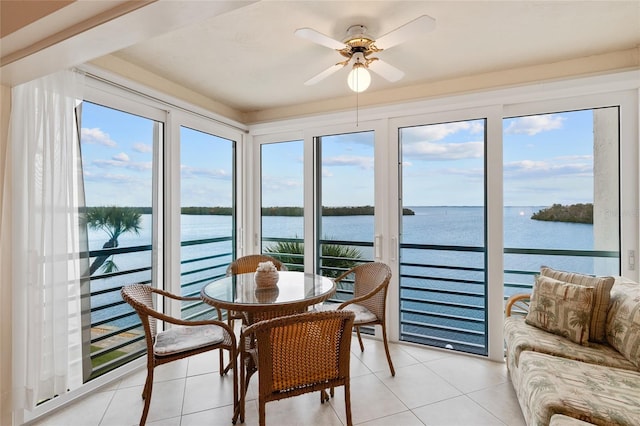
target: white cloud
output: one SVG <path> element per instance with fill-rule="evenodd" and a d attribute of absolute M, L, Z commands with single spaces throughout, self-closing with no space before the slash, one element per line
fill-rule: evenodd
<path fill-rule="evenodd" d="M 231 179 L 231 174 L 223 169 L 212 169 L 198 168 L 189 166 L 181 165 L 181 178 L 187 178 L 202 177 L 218 179 Z"/>
<path fill-rule="evenodd" d="M 432 142 L 441 140 L 451 135 L 461 132 L 467 132 L 471 134 L 484 133 L 484 121 L 474 120 L 476 121 L 467 121 L 429 125 L 407 128 L 402 131 L 403 142 L 411 143 L 413 141 L 421 142 L 425 141 Z"/>
<path fill-rule="evenodd" d="M 295 190 L 302 188 L 302 182 L 294 179 L 282 178 L 265 176 L 262 180 L 262 184 L 263 190 L 267 190 L 269 192 L 276 193 L 284 191 Z M 300 194 L 302 195 L 302 191 Z"/>
<path fill-rule="evenodd" d="M 513 179 L 524 178 L 528 179 L 535 178 L 551 178 L 561 176 L 593 177 L 593 165 L 589 162 L 556 162 L 557 158 L 552 160 L 540 161 L 525 160 L 507 163 L 504 166 L 504 172 L 505 178 Z"/>
<path fill-rule="evenodd" d="M 112 140 L 109 134 L 104 132 L 98 128 L 84 128 L 84 126 L 81 130 L 81 142 L 89 144 L 95 144 L 102 145 L 110 147 L 114 147 L 118 144 Z"/>
<path fill-rule="evenodd" d="M 566 119 L 566 117 L 552 114 L 546 114 L 544 115 L 538 115 L 521 117 L 512 119 L 508 127 L 504 132 L 508 134 L 525 134 L 529 136 L 535 135 L 539 133 L 559 129 L 563 127 L 563 123 Z"/>
<path fill-rule="evenodd" d="M 356 166 L 360 167 L 364 169 L 371 169 L 374 165 L 374 161 L 373 157 L 353 156 L 339 156 L 335 157 L 327 158 L 323 160 L 323 166 Z"/>
<path fill-rule="evenodd" d="M 122 152 L 118 154 L 117 154 L 112 157 L 113 160 L 118 161 L 125 162 L 129 162 L 130 160 L 129 156 L 126 153 Z"/>
<path fill-rule="evenodd" d="M 137 152 L 144 153 L 151 153 L 152 151 L 152 147 L 151 145 L 139 142 L 137 142 L 133 144 L 133 150 Z"/>
<path fill-rule="evenodd" d="M 129 175 L 113 173 L 92 173 L 85 170 L 84 175 L 86 181 L 98 182 L 104 184 L 114 183 L 119 185 L 125 183 L 139 182 L 139 179 L 133 176 Z"/>
<path fill-rule="evenodd" d="M 130 170 L 140 171 L 144 171 L 151 170 L 152 166 L 151 162 L 131 162 L 119 160 L 96 160 L 91 163 L 97 167 L 104 168 L 124 168 Z"/>
<path fill-rule="evenodd" d="M 407 145 L 403 147 L 403 155 L 429 161 L 436 161 L 455 160 L 475 158 L 482 158 L 484 154 L 484 142 L 445 143 L 434 143 L 425 141 Z"/>

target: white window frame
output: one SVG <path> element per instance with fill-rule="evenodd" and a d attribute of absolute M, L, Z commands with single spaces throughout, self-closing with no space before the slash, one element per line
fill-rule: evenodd
<path fill-rule="evenodd" d="M 562 110 L 595 108 L 599 106 L 620 105 L 620 153 L 621 244 L 621 256 L 626 256 L 631 249 L 637 258 L 635 270 L 623 269 L 622 275 L 638 281 L 639 225 L 639 195 L 640 173 L 638 168 L 640 139 L 638 129 L 640 96 L 638 71 L 627 71 L 597 76 L 579 77 L 565 80 L 444 97 L 379 107 L 364 108 L 359 111 L 362 129 L 371 127 L 376 129 L 376 178 L 386 182 L 376 192 L 376 205 L 383 208 L 381 223 L 376 222 L 375 232 L 383 236 L 383 253 L 381 260 L 390 264 L 394 273 L 389 292 L 388 332 L 391 341 L 398 341 L 399 321 L 398 265 L 397 258 L 399 211 L 388 206 L 398 206 L 398 153 L 397 128 L 401 125 L 461 119 L 487 118 L 486 173 L 488 293 L 488 359 L 504 362 L 502 325 L 503 313 L 503 223 L 502 212 L 503 162 L 502 129 L 504 117 Z M 293 119 L 249 126 L 256 141 L 284 141 L 277 134 L 303 133 L 306 146 L 312 146 L 313 136 L 361 130 L 350 111 L 317 115 L 310 118 Z M 307 191 L 313 191 L 313 185 L 306 182 L 313 177 L 305 173 L 305 213 L 307 209 Z M 312 156 L 305 150 L 305 166 L 312 163 Z M 305 233 L 314 231 L 313 225 L 308 226 L 305 216 Z M 259 175 L 252 182 L 259 189 Z M 386 191 L 386 195 L 379 195 L 380 189 Z M 384 150 L 380 156 L 378 149 Z"/>

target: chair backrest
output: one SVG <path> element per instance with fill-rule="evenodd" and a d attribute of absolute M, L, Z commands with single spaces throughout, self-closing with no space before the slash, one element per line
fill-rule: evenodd
<path fill-rule="evenodd" d="M 278 271 L 287 271 L 287 267 L 279 260 L 267 255 L 261 254 L 256 255 L 249 255 L 238 258 L 229 265 L 226 271 L 226 276 L 246 273 L 255 272 L 260 262 L 272 261 Z"/>
<path fill-rule="evenodd" d="M 247 329 L 254 332 L 258 354 L 259 392 L 269 401 L 299 394 L 341 385 L 349 378 L 351 332 L 355 316 L 351 311 L 328 311 L 326 312 L 313 312 L 281 317 L 257 323 Z"/>
<path fill-rule="evenodd" d="M 130 305 L 131 305 L 138 315 L 145 329 L 145 334 L 147 334 L 152 343 L 157 333 L 157 321 L 155 317 L 149 314 L 155 311 L 153 299 L 153 290 L 149 285 L 141 284 L 134 284 L 132 285 L 124 286 L 121 290 L 122 298 Z"/>
<path fill-rule="evenodd" d="M 358 303 L 363 306 L 373 313 L 380 321 L 384 320 L 385 314 L 386 298 L 388 286 L 391 278 L 392 273 L 390 268 L 387 264 L 379 262 L 372 262 L 359 265 L 355 267 L 351 270 L 354 276 L 354 298 L 366 295 L 377 289 L 377 293 L 372 297 Z"/>

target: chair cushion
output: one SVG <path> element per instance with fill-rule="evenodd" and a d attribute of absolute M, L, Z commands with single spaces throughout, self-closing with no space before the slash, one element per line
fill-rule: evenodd
<path fill-rule="evenodd" d="M 591 317 L 590 326 L 589 340 L 602 343 L 606 343 L 606 328 L 607 312 L 609 308 L 610 296 L 610 292 L 614 282 L 614 277 L 595 277 L 588 275 L 561 271 L 543 266 L 540 270 L 540 274 L 557 280 L 570 283 L 594 288 L 594 304 Z"/>
<path fill-rule="evenodd" d="M 363 306 L 358 304 L 349 304 L 343 310 L 354 312 L 355 316 L 354 325 L 367 323 L 372 322 L 377 320 L 377 317 L 373 313 Z M 337 310 L 339 305 L 340 304 L 334 303 L 325 303 L 315 308 L 318 311 L 324 311 Z"/>
<path fill-rule="evenodd" d="M 536 278 L 530 302 L 530 310 L 526 317 L 526 323 L 555 334 L 561 335 L 576 343 L 587 344 L 589 338 L 591 314 L 593 306 L 593 288 L 563 282 L 541 275 Z"/>
<path fill-rule="evenodd" d="M 207 346 L 218 344 L 224 341 L 224 333 L 221 327 L 214 325 L 202 325 L 198 326 L 175 326 L 165 331 L 158 333 L 154 346 L 154 353 L 159 356 L 167 356 Z"/>

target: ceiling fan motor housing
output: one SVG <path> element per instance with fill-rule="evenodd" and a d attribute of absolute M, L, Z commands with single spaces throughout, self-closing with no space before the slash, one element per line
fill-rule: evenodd
<path fill-rule="evenodd" d="M 346 38 L 341 42 L 310 28 L 300 28 L 295 31 L 295 35 L 339 52 L 346 59 L 331 66 L 305 82 L 305 86 L 315 84 L 333 74 L 354 61 L 352 73 L 355 69 L 363 71 L 368 68 L 388 81 L 393 82 L 399 81 L 405 75 L 402 71 L 370 54 L 388 49 L 411 38 L 433 30 L 435 26 L 435 19 L 427 15 L 422 15 L 382 36 L 377 40 L 367 33 L 367 28 L 363 25 L 353 25 L 348 28 Z"/>
<path fill-rule="evenodd" d="M 367 34 L 367 28 L 363 25 L 353 25 L 347 29 L 347 36 L 343 41 L 347 47 L 338 51 L 345 57 L 350 59 L 357 53 L 361 53 L 364 58 L 375 52 L 382 51 L 374 46 L 375 38 Z"/>

